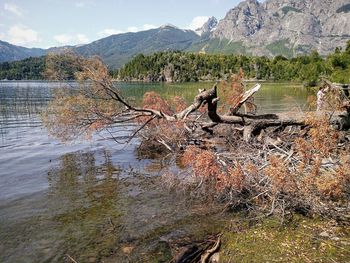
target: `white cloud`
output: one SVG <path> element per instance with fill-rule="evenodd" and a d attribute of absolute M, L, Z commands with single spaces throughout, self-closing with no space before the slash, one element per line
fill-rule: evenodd
<path fill-rule="evenodd" d="M 99 37 L 106 37 L 111 35 L 124 33 L 123 31 L 116 29 L 110 28 L 106 28 L 108 29 L 105 29 L 97 33 Z"/>
<path fill-rule="evenodd" d="M 59 35 L 55 35 L 54 38 L 59 44 L 64 45 L 71 45 L 86 44 L 90 42 L 90 41 L 86 35 L 82 34 L 71 35 L 69 34 L 61 34 Z"/>
<path fill-rule="evenodd" d="M 143 26 L 143 30 L 148 30 L 157 28 L 157 26 L 150 24 L 144 24 Z"/>
<path fill-rule="evenodd" d="M 140 30 L 138 28 L 134 26 L 131 26 L 127 28 L 127 32 L 137 32 Z"/>
<path fill-rule="evenodd" d="M 126 32 L 138 32 L 144 30 L 148 30 L 157 28 L 157 26 L 150 24 L 145 24 L 141 27 L 131 26 L 127 28 Z"/>
<path fill-rule="evenodd" d="M 67 45 L 67 44 L 71 43 L 71 42 L 73 39 L 73 37 L 67 34 L 61 34 L 59 35 L 55 35 L 54 38 L 59 44 Z"/>
<path fill-rule="evenodd" d="M 188 29 L 195 30 L 203 26 L 205 22 L 207 22 L 209 18 L 208 16 L 196 16 L 198 17 L 194 17 L 191 22 L 186 28 Z"/>
<path fill-rule="evenodd" d="M 82 34 L 77 34 L 78 45 L 79 44 L 86 44 L 90 42 L 90 41 L 87 37 L 86 35 Z"/>
<path fill-rule="evenodd" d="M 125 31 L 117 29 L 111 28 L 107 28 L 97 33 L 98 36 L 101 37 L 106 37 L 111 35 L 120 34 L 128 32 L 138 32 L 142 30 L 148 30 L 152 29 L 157 28 L 157 26 L 150 24 L 145 24 L 141 27 L 131 26 L 126 29 Z"/>
<path fill-rule="evenodd" d="M 38 32 L 26 26 L 20 25 L 16 25 L 11 27 L 10 28 L 5 37 L 5 39 L 9 41 L 11 43 L 18 45 L 28 45 L 28 44 L 41 42 Z"/>
<path fill-rule="evenodd" d="M 16 5 L 12 3 L 5 3 L 4 6 L 4 10 L 8 11 L 13 14 L 17 16 L 22 16 L 23 14 L 19 7 Z"/>

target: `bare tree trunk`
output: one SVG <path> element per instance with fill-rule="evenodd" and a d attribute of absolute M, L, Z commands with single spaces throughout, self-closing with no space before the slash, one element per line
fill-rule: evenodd
<path fill-rule="evenodd" d="M 199 94 L 195 97 L 193 103 L 181 112 L 172 115 L 168 115 L 159 110 L 155 110 L 151 109 L 134 107 L 129 104 L 112 89 L 109 85 L 105 87 L 111 95 L 113 99 L 123 104 L 131 112 L 150 117 L 149 122 L 155 119 L 163 119 L 170 121 L 187 120 L 191 113 L 195 112 L 202 106 L 207 104 L 208 116 L 211 121 L 209 124 L 199 123 L 203 131 L 212 133 L 211 128 L 219 124 L 237 125 L 242 127 L 244 140 L 249 141 L 254 135 L 258 135 L 263 130 L 270 127 L 279 127 L 283 128 L 289 126 L 307 126 L 307 117 L 314 116 L 312 117 L 319 118 L 328 116 L 330 123 L 338 129 L 348 129 L 350 125 L 349 111 L 335 112 L 318 112 L 300 113 L 290 112 L 286 113 L 266 114 L 258 115 L 239 113 L 240 107 L 262 87 L 258 84 L 243 94 L 242 93 L 240 100 L 230 108 L 230 114 L 220 115 L 217 111 L 217 105 L 220 99 L 217 93 L 217 86 L 215 85 L 209 90 L 201 90 Z M 197 122 L 199 121 L 191 119 L 192 122 Z"/>
<path fill-rule="evenodd" d="M 242 103 L 238 103 L 236 108 L 232 111 L 233 115 L 219 115 L 217 112 L 217 102 L 220 100 L 217 96 L 217 88 L 215 85 L 211 90 L 207 91 L 207 95 L 206 99 L 208 106 L 208 115 L 213 123 L 234 124 L 244 126 L 243 132 L 244 140 L 249 141 L 253 135 L 259 134 L 261 130 L 271 127 L 303 126 L 307 126 L 306 120 L 308 116 L 312 115 L 317 118 L 322 118 L 326 113 L 329 118 L 330 123 L 339 129 L 346 129 L 350 128 L 350 118 L 347 111 L 337 112 L 329 112 L 317 113 L 313 112 L 307 113 L 297 113 L 293 112 L 272 114 L 257 115 L 243 114 L 238 113 L 239 108 L 244 104 Z M 260 89 L 257 86 L 245 93 L 250 95 L 248 96 L 243 96 L 242 100 L 246 101 L 251 96 Z"/>

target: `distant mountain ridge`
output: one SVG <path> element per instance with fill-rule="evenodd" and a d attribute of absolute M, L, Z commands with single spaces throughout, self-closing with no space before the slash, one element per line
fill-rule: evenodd
<path fill-rule="evenodd" d="M 82 46 L 76 46 L 58 47 L 46 49 L 30 49 L 13 45 L 6 42 L 0 42 L 0 62 L 20 60 L 25 58 L 32 57 L 43 56 L 50 52 L 58 53 L 71 50 L 80 55 L 87 56 L 98 55 L 112 68 L 117 68 L 129 61 L 136 55 L 141 53 L 146 54 L 150 54 L 158 51 L 175 50 L 187 50 L 192 44 L 200 39 L 200 36 L 193 31 L 180 29 L 172 25 L 168 24 L 155 29 L 131 33 L 118 34 L 107 37 Z"/>
<path fill-rule="evenodd" d="M 141 53 L 146 54 L 150 54 L 158 51 L 173 50 L 186 50 L 195 42 L 201 38 L 193 31 L 189 30 L 183 30 L 171 25 L 165 25 L 156 29 L 154 29 L 133 33 L 129 33 L 114 35 L 98 40 L 89 44 L 78 47 L 74 49 L 78 54 L 86 56 L 97 55 L 103 58 L 106 63 L 113 68 L 117 68 L 129 61 L 136 55 Z"/>
<path fill-rule="evenodd" d="M 133 33 L 127 33 L 110 36 L 85 45 L 72 47 L 61 47 L 46 49 L 32 49 L 16 46 L 6 42 L 0 41 L 0 62 L 18 60 L 30 57 L 42 56 L 50 52 L 61 52 L 68 49 L 85 56 L 98 55 L 112 68 L 119 68 L 139 53 L 150 54 L 158 51 L 175 50 L 194 52 L 231 54 L 243 54 L 263 56 L 271 56 L 282 55 L 288 57 L 292 57 L 307 53 L 315 49 L 322 55 L 330 54 L 337 47 L 344 47 L 346 42 L 350 37 L 350 5 L 349 0 L 267 0 L 261 3 L 256 0 L 245 0 L 235 7 L 228 11 L 225 17 L 218 22 L 216 18 L 212 17 L 200 28 L 195 31 L 183 30 L 171 25 L 167 25 L 154 29 Z"/>
<path fill-rule="evenodd" d="M 30 57 L 37 57 L 42 56 L 46 54 L 46 52 L 44 49 L 36 48 L 27 48 L 14 45 L 11 44 L 7 42 L 3 41 L 0 40 L 0 62 L 9 61 L 21 60 Z"/>

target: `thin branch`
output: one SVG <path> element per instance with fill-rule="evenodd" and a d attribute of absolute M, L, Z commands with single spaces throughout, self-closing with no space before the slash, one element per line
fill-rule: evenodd
<path fill-rule="evenodd" d="M 128 142 L 127 140 L 128 144 L 137 134 L 139 132 L 146 126 L 156 118 L 157 118 L 157 116 L 153 116 L 150 118 L 140 127 L 130 136 Z"/>

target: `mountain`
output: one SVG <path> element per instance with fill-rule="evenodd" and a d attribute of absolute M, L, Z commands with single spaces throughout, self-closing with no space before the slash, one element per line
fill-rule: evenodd
<path fill-rule="evenodd" d="M 203 26 L 195 30 L 196 33 L 201 36 L 204 37 L 212 32 L 216 27 L 218 23 L 217 19 L 214 17 L 210 17 L 203 25 Z"/>
<path fill-rule="evenodd" d="M 343 47 L 350 38 L 350 5 L 349 0 L 267 0 L 262 3 L 256 0 L 245 0 L 229 11 L 223 19 L 218 22 L 216 18 L 212 17 L 201 27 L 194 32 L 189 30 L 182 30 L 170 25 L 142 32 L 121 34 L 108 37 L 75 49 L 81 55 L 100 55 L 107 64 L 115 68 L 119 67 L 127 62 L 138 53 L 148 54 L 158 51 L 169 50 L 181 50 L 193 52 L 233 54 L 231 53 L 273 57 L 279 55 L 283 55 L 287 57 L 293 57 L 316 50 L 323 56 L 333 52 L 336 47 Z"/>
<path fill-rule="evenodd" d="M 320 54 L 325 55 L 333 51 L 338 46 L 343 47 L 350 38 L 350 5 L 349 0 L 270 0 L 261 3 L 256 0 L 247 0 L 242 2 L 236 7 L 230 10 L 226 15 L 224 19 L 220 20 L 216 28 L 210 35 L 209 39 L 196 44 L 192 50 L 200 50 L 208 52 L 232 52 L 239 53 L 243 51 L 248 54 L 273 56 L 281 54 L 290 57 L 307 53 L 315 48 Z"/>
<path fill-rule="evenodd" d="M 15 46 L 0 40 L 0 62 L 17 60 L 32 56 L 41 56 L 49 52 L 62 52 L 66 50 L 72 50 L 84 56 L 98 55 L 112 68 L 119 68 L 139 53 L 150 54 L 158 51 L 175 50 L 206 53 L 234 54 L 243 54 L 274 57 L 272 56 L 283 55 L 287 57 L 293 57 L 316 50 L 322 55 L 330 54 L 337 47 L 345 47 L 346 41 L 350 39 L 350 5 L 349 0 L 267 0 L 261 3 L 256 0 L 245 0 L 235 7 L 229 10 L 225 17 L 218 22 L 216 18 L 212 17 L 200 28 L 195 31 L 183 30 L 171 25 L 166 25 L 159 28 L 133 33 L 127 33 L 110 36 L 82 46 L 75 46 L 59 47 L 47 49 L 31 49 Z"/>
<path fill-rule="evenodd" d="M 47 49 L 30 49 L 13 45 L 6 42 L 0 41 L 0 62 L 20 60 L 25 58 L 43 56 L 50 52 L 59 53 L 69 50 L 71 50 L 81 55 L 86 56 L 98 55 L 112 68 L 117 68 L 129 61 L 136 55 L 141 53 L 148 54 L 159 51 L 172 50 L 184 50 L 189 48 L 192 44 L 194 42 L 200 39 L 200 36 L 193 31 L 189 30 L 183 30 L 171 25 L 165 25 L 158 28 L 134 33 L 127 33 L 110 36 L 82 46 L 75 46 L 55 47 Z"/>
<path fill-rule="evenodd" d="M 30 57 L 38 57 L 43 55 L 47 52 L 43 49 L 35 48 L 27 48 L 14 45 L 11 44 L 0 40 L 0 62 L 8 61 L 21 60 Z"/>
<path fill-rule="evenodd" d="M 184 50 L 189 48 L 193 42 L 197 41 L 201 38 L 193 31 L 189 30 L 183 30 L 171 25 L 165 25 L 157 29 L 153 29 L 134 33 L 127 33 L 109 36 L 86 45 L 81 46 L 74 49 L 77 53 L 85 56 L 98 55 L 112 68 L 117 68 L 129 61 L 136 55 L 141 53 L 146 54 L 150 54 L 158 51 L 173 50 Z"/>

